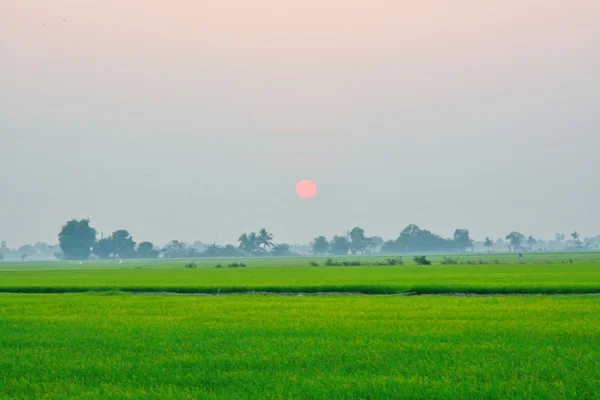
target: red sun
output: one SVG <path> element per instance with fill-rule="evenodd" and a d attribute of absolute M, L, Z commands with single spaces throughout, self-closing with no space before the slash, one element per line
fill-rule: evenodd
<path fill-rule="evenodd" d="M 310 180 L 301 180 L 296 186 L 296 192 L 299 197 L 304 199 L 308 199 L 312 198 L 316 195 L 317 191 L 317 187 L 315 183 Z"/>

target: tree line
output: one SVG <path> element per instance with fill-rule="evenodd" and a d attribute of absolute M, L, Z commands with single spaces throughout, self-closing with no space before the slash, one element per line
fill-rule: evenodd
<path fill-rule="evenodd" d="M 98 238 L 98 231 L 91 226 L 89 219 L 73 219 L 63 225 L 58 235 L 59 245 L 52 246 L 39 242 L 34 245 L 21 246 L 18 250 L 9 250 L 5 242 L 1 242 L 0 251 L 0 261 L 7 254 L 15 258 L 25 259 L 30 256 L 41 255 L 68 260 L 85 260 L 90 258 L 105 259 L 200 258 L 226 258 L 260 256 L 292 256 L 302 254 L 341 256 L 347 255 L 378 254 L 433 253 L 457 253 L 484 249 L 488 251 L 526 251 L 547 243 L 515 231 L 494 241 L 487 236 L 483 242 L 475 242 L 471 237 L 468 229 L 460 228 L 455 230 L 452 237 L 446 238 L 412 224 L 403 229 L 395 239 L 385 240 L 378 236 L 367 236 L 363 228 L 355 227 L 344 234 L 336 235 L 330 238 L 319 236 L 313 239 L 310 244 L 295 252 L 289 243 L 276 243 L 273 234 L 263 228 L 256 232 L 244 233 L 240 235 L 236 245 L 230 244 L 222 246 L 216 244 L 208 245 L 198 242 L 189 244 L 175 239 L 163 246 L 158 246 L 148 241 L 136 242 L 127 229 L 118 229 L 108 236 Z M 568 249 L 590 249 L 594 242 L 590 239 L 582 240 L 576 231 L 570 234 Z M 563 234 L 557 234 L 552 244 L 564 244 L 567 237 Z M 600 244 L 599 236 L 596 243 Z"/>

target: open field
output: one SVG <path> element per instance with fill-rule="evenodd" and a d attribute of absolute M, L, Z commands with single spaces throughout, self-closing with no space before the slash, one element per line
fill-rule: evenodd
<path fill-rule="evenodd" d="M 426 399 L 515 399 L 532 398 L 545 399 L 600 398 L 600 347 L 600 300 L 594 297 L 503 297 L 481 298 L 371 296 L 367 297 L 321 297 L 315 298 L 244 296 L 206 298 L 94 294 L 42 295 L 0 294 L 0 398 L 21 399 L 107 399 L 111 398 L 168 399 L 214 398 L 263 399 Z"/>
<path fill-rule="evenodd" d="M 310 266 L 309 261 L 317 258 L 261 259 L 246 259 L 247 268 L 213 268 L 216 263 L 228 264 L 228 260 L 200 260 L 197 268 L 185 269 L 186 260 L 128 261 L 122 264 L 115 262 L 88 262 L 82 265 L 65 263 L 3 263 L 0 268 L 0 292 L 49 293 L 96 291 L 156 292 L 165 291 L 188 293 L 222 293 L 256 291 L 281 292 L 357 292 L 369 294 L 388 294 L 414 292 L 419 294 L 456 292 L 471 293 L 529 293 L 533 294 L 582 293 L 600 293 L 600 255 L 596 253 L 573 254 L 536 254 L 537 260 L 527 255 L 524 261 L 519 260 L 513 255 L 489 255 L 487 259 L 480 255 L 464 256 L 460 260 L 484 260 L 501 259 L 503 264 L 469 265 L 439 265 L 440 257 L 431 257 L 435 264 L 431 266 L 417 266 L 408 262 L 402 266 L 327 267 L 322 265 L 317 267 Z M 361 262 L 373 263 L 384 258 L 364 257 Z M 564 263 L 560 260 L 573 260 L 573 263 Z M 523 264 L 507 264 L 510 262 L 527 262 Z"/>

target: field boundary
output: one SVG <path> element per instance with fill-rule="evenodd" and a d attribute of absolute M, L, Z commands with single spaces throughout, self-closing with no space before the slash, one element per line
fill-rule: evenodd
<path fill-rule="evenodd" d="M 290 297 L 346 297 L 350 296 L 361 297 L 381 296 L 394 297 L 531 297 L 538 296 L 551 297 L 600 296 L 600 292 L 547 293 L 539 292 L 533 292 L 529 293 L 521 292 L 439 292 L 432 293 L 418 292 L 382 293 L 347 292 L 341 291 L 317 292 L 285 291 L 236 291 L 214 292 L 187 292 L 165 291 L 134 291 L 112 290 L 87 290 L 65 291 L 19 291 L 15 290 L 9 291 L 0 290 L 0 294 L 27 295 L 39 295 L 100 294 L 109 294 L 143 296 L 176 296 L 199 297 L 247 296 L 267 296 Z"/>

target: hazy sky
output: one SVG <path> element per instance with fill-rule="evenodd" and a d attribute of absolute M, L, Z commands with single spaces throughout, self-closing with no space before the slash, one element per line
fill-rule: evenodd
<path fill-rule="evenodd" d="M 267 227 L 279 241 L 306 242 L 318 234 L 333 235 L 359 224 L 370 234 L 393 238 L 411 222 L 448 237 L 456 227 L 468 227 L 475 238 L 504 236 L 513 229 L 544 238 L 578 229 L 584 236 L 600 234 L 600 4 L 599 0 L 405 0 L 386 1 L 318 0 L 127 0 L 0 0 L 0 237 L 13 246 L 39 240 L 54 242 L 61 224 L 71 217 L 89 217 L 100 232 L 128 228 L 136 239 L 163 243 L 171 239 L 232 242 L 243 232 Z M 293 189 L 300 179 L 313 179 L 320 188 L 317 198 L 300 201 Z"/>

